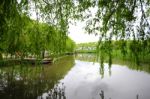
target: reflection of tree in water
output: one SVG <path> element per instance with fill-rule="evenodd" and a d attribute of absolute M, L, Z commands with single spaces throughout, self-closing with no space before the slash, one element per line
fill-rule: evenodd
<path fill-rule="evenodd" d="M 0 70 L 0 98 L 3 99 L 35 99 L 40 95 L 52 88 L 53 88 L 56 83 L 66 75 L 66 74 L 72 67 L 74 63 L 74 59 L 72 56 L 68 56 L 61 59 L 57 62 L 51 66 L 47 65 L 37 66 L 30 66 L 24 65 L 20 66 L 1 67 Z"/>
<path fill-rule="evenodd" d="M 104 78 L 104 72 L 105 74 L 104 66 L 103 62 L 100 66 L 100 72 L 101 78 Z M 109 65 L 108 68 L 109 76 L 111 76 L 112 70 L 111 72 L 111 67 L 113 66 Z"/>
<path fill-rule="evenodd" d="M 96 54 L 90 54 L 92 53 L 88 54 L 84 53 L 85 54 L 78 54 L 76 55 L 76 59 L 83 61 L 94 62 L 94 61 L 98 62 L 100 62 L 100 74 L 102 79 L 104 76 L 104 65 L 105 67 L 104 62 L 104 58 L 105 58 L 103 54 L 100 58 L 100 60 L 95 57 L 97 57 Z M 112 63 L 112 58 L 111 53 L 108 59 L 108 64 L 109 68 L 108 66 L 109 72 L 109 76 L 111 76 L 111 69 L 112 65 L 111 67 Z M 100 61 L 98 61 L 98 60 L 99 60 Z"/>
<path fill-rule="evenodd" d="M 13 68 L 9 70 L 4 70 L 0 72 L 0 97 L 3 99 L 36 99 L 38 95 L 43 93 L 44 91 L 48 90 L 53 87 L 56 82 L 55 79 L 47 79 L 45 74 L 44 69 L 44 68 L 40 66 L 38 67 L 32 68 L 26 67 L 22 68 L 22 67 Z"/>
<path fill-rule="evenodd" d="M 65 92 L 65 87 L 63 83 L 61 83 L 61 87 L 59 83 L 59 85 L 55 85 L 53 89 L 49 90 L 46 92 L 46 96 L 45 97 L 43 96 L 39 96 L 38 99 L 66 99 Z"/>
<path fill-rule="evenodd" d="M 87 53 L 83 53 L 81 54 L 76 54 L 75 58 L 78 60 L 92 62 L 97 62 L 96 55 L 92 53 L 85 54 Z"/>
<path fill-rule="evenodd" d="M 101 55 L 100 58 L 99 56 L 96 62 L 100 62 L 100 76 L 101 74 L 103 78 L 104 76 L 104 69 L 105 65 L 101 65 L 104 63 L 108 63 L 108 69 L 109 75 L 110 77 L 112 73 L 111 70 L 112 64 L 117 64 L 121 66 L 125 66 L 129 68 L 130 69 L 136 70 L 139 71 L 144 71 L 148 73 L 150 73 L 150 65 L 145 63 L 146 64 L 137 65 L 130 60 L 124 60 L 120 58 L 114 58 L 111 53 L 107 56 L 109 57 L 105 57 L 105 55 Z M 83 61 L 93 62 L 95 62 L 91 60 L 95 59 L 96 55 L 97 54 L 77 54 L 76 57 L 76 59 Z M 103 59 L 106 58 L 105 60 Z"/>
<path fill-rule="evenodd" d="M 136 98 L 137 99 L 139 99 L 139 95 L 137 93 Z"/>
<path fill-rule="evenodd" d="M 107 98 L 105 98 L 105 95 L 103 90 L 101 90 L 99 94 L 100 98 L 101 99 L 113 99 L 111 97 Z M 137 94 L 135 99 L 139 99 L 139 94 Z"/>
<path fill-rule="evenodd" d="M 4 99 L 34 99 L 38 96 L 37 95 L 41 93 L 44 89 L 43 89 L 48 82 L 44 77 L 45 77 L 44 72 L 42 67 L 37 67 L 33 68 L 18 66 L 19 67 L 4 68 L 7 70 L 1 70 L 0 75 L 1 79 L 0 77 L 0 97 Z"/>
<path fill-rule="evenodd" d="M 100 72 L 101 78 L 104 78 L 104 64 L 101 64 L 100 67 Z"/>
<path fill-rule="evenodd" d="M 6 70 L 1 71 L 0 74 L 0 97 L 3 99 L 36 99 L 38 95 L 39 95 L 53 87 L 56 82 L 57 79 L 49 79 L 45 78 L 46 76 L 43 67 L 39 67 L 31 68 L 25 67 L 23 68 L 19 66 L 20 67 L 14 68 L 12 67 L 11 69 L 4 71 Z M 54 93 L 56 93 L 56 90 L 54 90 Z"/>
<path fill-rule="evenodd" d="M 102 99 L 104 99 L 104 91 L 102 89 L 100 94 L 99 92 L 99 94 L 101 98 Z"/>
<path fill-rule="evenodd" d="M 112 73 L 111 69 L 111 65 L 109 65 L 109 75 L 110 77 Z"/>

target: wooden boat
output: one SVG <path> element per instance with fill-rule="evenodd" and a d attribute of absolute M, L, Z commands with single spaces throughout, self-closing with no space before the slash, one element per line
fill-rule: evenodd
<path fill-rule="evenodd" d="M 32 64 L 48 64 L 52 63 L 52 59 L 48 58 L 42 59 L 28 58 L 24 59 L 23 58 L 23 62 L 29 64 L 27 63 Z"/>
<path fill-rule="evenodd" d="M 52 59 L 44 59 L 42 60 L 41 61 L 42 64 L 47 64 L 52 63 Z"/>
<path fill-rule="evenodd" d="M 48 58 L 42 59 L 30 58 L 26 58 L 24 59 L 20 60 L 22 59 L 13 59 L 1 60 L 0 62 L 0 66 L 9 66 L 19 64 L 29 64 L 33 65 L 38 64 L 50 64 L 54 61 L 52 59 Z"/>

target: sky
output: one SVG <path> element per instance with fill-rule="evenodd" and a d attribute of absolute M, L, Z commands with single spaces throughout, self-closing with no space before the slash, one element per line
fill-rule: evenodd
<path fill-rule="evenodd" d="M 90 34 L 90 35 L 87 33 L 86 32 L 84 29 L 85 25 L 86 25 L 86 21 L 76 21 L 76 25 L 69 24 L 69 33 L 70 31 L 69 37 L 77 43 L 82 43 L 91 42 L 95 42 L 99 40 L 99 36 L 97 35 L 96 37 L 94 34 Z M 93 17 L 94 17 L 97 10 L 97 7 L 91 8 L 93 7 L 89 8 L 89 11 L 86 11 L 85 15 L 86 14 L 90 14 L 92 18 Z"/>
<path fill-rule="evenodd" d="M 90 34 L 89 36 L 88 32 L 87 34 L 83 28 L 85 24 L 85 22 L 77 22 L 76 25 L 69 24 L 69 32 L 68 36 L 78 44 L 79 43 L 94 42 L 98 41 L 99 37 L 94 35 L 95 34 Z"/>

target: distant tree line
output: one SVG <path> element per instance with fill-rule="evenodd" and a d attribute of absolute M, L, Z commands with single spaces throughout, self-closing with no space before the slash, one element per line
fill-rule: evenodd
<path fill-rule="evenodd" d="M 101 42 L 101 47 L 100 52 L 97 48 L 98 43 L 96 42 L 85 43 L 81 43 L 76 45 L 76 50 L 74 50 L 78 53 L 97 53 L 101 52 L 100 54 L 104 55 L 102 56 L 104 57 L 97 57 L 100 58 L 104 58 L 102 59 L 111 63 L 112 62 L 112 58 L 116 58 L 128 60 L 135 62 L 137 64 L 141 63 L 139 62 L 145 63 L 149 63 L 150 57 L 150 42 L 145 43 L 147 44 L 145 48 L 143 45 L 143 42 L 142 41 L 126 40 L 127 41 L 121 40 L 113 40 L 115 41 L 111 41 L 111 46 L 109 41 L 105 41 Z"/>

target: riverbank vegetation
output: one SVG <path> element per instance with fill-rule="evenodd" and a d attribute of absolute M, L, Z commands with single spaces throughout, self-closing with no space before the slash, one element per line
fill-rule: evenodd
<path fill-rule="evenodd" d="M 47 98 L 56 99 L 60 98 L 67 99 L 98 99 L 99 93 L 102 99 L 105 91 L 105 98 L 122 99 L 133 99 L 136 94 L 140 99 L 149 98 L 150 96 L 150 89 L 149 85 L 150 77 L 150 7 L 150 0 L 1 0 L 0 3 L 0 97 L 3 99 L 49 99 Z M 95 35 L 99 37 L 99 41 L 97 42 L 81 44 L 76 45 L 74 41 L 68 36 L 70 24 L 74 24 L 77 22 L 83 22 L 85 26 L 84 28 L 86 33 Z M 75 54 L 73 57 L 69 55 L 75 52 L 88 53 L 88 55 Z M 37 63 L 46 63 L 50 61 L 56 61 L 52 64 L 48 65 L 40 65 Z M 98 62 L 93 66 L 92 62 Z M 77 39 L 82 39 L 82 36 Z M 32 64 L 25 64 L 30 62 Z M 75 34 L 78 31 L 74 31 Z M 84 62 L 87 60 L 90 62 Z M 67 54 L 68 56 L 63 56 Z M 115 64 L 119 65 L 111 65 Z"/>
<path fill-rule="evenodd" d="M 58 56 L 63 55 L 68 52 L 71 53 L 74 51 L 75 43 L 74 41 L 70 39 L 67 35 L 67 30 L 65 29 L 60 28 L 60 25 L 56 25 L 48 22 L 40 21 L 39 16 L 38 17 L 39 13 L 40 12 L 36 12 L 38 8 L 35 8 L 38 6 L 39 2 L 37 3 L 33 1 L 24 0 L 18 1 L 19 0 L 14 0 L 8 1 L 10 0 L 5 0 L 0 3 L 0 17 L 1 15 L 0 24 L 1 22 L 0 29 L 0 60 L 10 59 L 11 58 L 15 59 L 34 58 L 43 59 L 45 56 L 51 58 Z M 30 12 L 28 9 L 32 6 L 34 6 L 35 11 L 31 12 L 32 13 L 36 13 L 36 17 L 35 19 L 31 19 Z M 62 20 L 60 23 L 63 24 Z"/>
<path fill-rule="evenodd" d="M 150 38 L 150 26 L 149 22 L 150 10 L 150 0 L 129 0 L 131 1 L 125 0 L 109 0 L 111 1 L 99 0 L 95 1 L 91 0 L 78 1 L 70 0 L 24 0 L 3 0 L 0 4 L 0 50 L 0 58 L 1 60 L 8 57 L 13 57 L 22 59 L 26 57 L 33 56 L 37 58 L 43 58 L 46 50 L 53 56 L 58 56 L 70 51 L 72 52 L 75 45 L 73 41 L 68 38 L 68 32 L 69 24 L 75 21 L 80 20 L 85 21 L 86 25 L 85 29 L 87 33 L 92 34 L 99 36 L 99 41 L 96 48 L 97 55 L 102 64 L 104 59 L 107 54 L 110 65 L 111 64 L 112 58 L 112 51 L 114 50 L 118 53 L 122 52 L 124 58 L 128 52 L 131 56 L 135 58 L 132 59 L 138 64 L 141 59 L 146 60 L 145 58 L 140 58 L 141 56 L 145 57 L 149 57 L 149 52 L 150 46 L 149 48 Z M 120 44 L 116 49 L 112 47 L 114 38 Z M 35 15 L 34 20 L 30 19 Z M 92 13 L 92 9 L 95 11 Z M 129 40 L 129 44 L 127 44 Z"/>
<path fill-rule="evenodd" d="M 82 43 L 76 44 L 75 52 L 76 51 L 78 53 L 96 53 L 97 42 L 91 42 L 87 43 Z"/>
<path fill-rule="evenodd" d="M 0 97 L 3 99 L 8 99 L 12 98 L 17 99 L 34 99 L 38 97 L 42 96 L 43 92 L 45 93 L 50 91 L 51 88 L 52 90 L 56 83 L 58 83 L 60 79 L 63 79 L 64 77 L 68 72 L 74 65 L 75 64 L 74 57 L 72 56 L 67 56 L 60 59 L 59 60 L 59 61 L 51 66 L 47 65 L 43 66 L 40 66 L 24 65 L 22 66 L 18 65 L 6 67 L 1 67 L 0 72 L 1 81 L 0 82 L 0 89 L 1 87 L 0 93 Z"/>
<path fill-rule="evenodd" d="M 110 43 L 110 42 L 105 42 L 107 41 L 100 42 L 105 45 L 104 46 L 104 47 L 102 46 L 103 50 L 102 48 L 100 51 L 103 51 L 103 55 L 104 61 L 111 62 L 113 58 L 114 59 L 117 60 L 117 59 L 121 60 L 119 59 L 125 60 L 132 61 L 137 64 L 144 63 L 150 64 L 149 62 L 150 58 L 150 42 L 146 40 L 144 42 L 142 41 L 129 40 L 123 41 L 124 40 L 120 40 L 116 41 L 112 41 L 111 40 L 111 46 L 109 46 L 108 44 Z M 77 46 L 76 49 L 76 53 L 99 53 L 99 50 L 100 49 L 97 49 L 97 44 L 99 43 L 95 42 L 90 42 L 92 43 L 82 43 L 75 45 Z M 144 44 L 145 42 L 146 46 L 144 48 Z M 109 58 L 112 58 L 110 61 Z M 108 45 L 107 47 L 106 45 Z M 112 56 L 109 56 L 110 55 Z"/>
<path fill-rule="evenodd" d="M 104 61 L 104 65 L 100 65 L 100 69 L 99 69 L 101 77 L 103 78 L 109 76 L 107 75 L 108 73 L 110 77 L 113 73 L 111 72 L 115 69 L 113 69 L 115 65 L 120 65 L 118 66 L 126 67 L 132 70 L 137 71 L 143 71 L 149 74 L 150 74 L 150 67 L 149 63 L 142 63 L 139 65 L 138 65 L 134 62 L 130 60 L 125 60 L 125 59 L 123 60 L 121 56 L 121 58 L 116 56 L 112 58 L 113 65 L 109 65 L 108 60 L 106 60 Z M 78 60 L 91 63 L 96 64 L 97 64 L 98 61 L 99 63 L 99 60 L 97 60 L 96 55 L 96 53 L 80 53 L 78 54 L 77 54 L 75 58 Z"/>
<path fill-rule="evenodd" d="M 52 58 L 60 56 L 65 54 L 66 53 L 73 53 L 74 51 L 75 44 L 73 40 L 72 40 L 66 35 L 65 39 L 62 35 L 61 36 L 62 31 L 55 27 L 45 23 L 41 23 L 34 20 L 32 20 L 28 17 L 24 16 L 21 16 L 20 19 L 21 23 L 17 26 L 15 28 L 14 23 L 9 23 L 7 29 L 8 27 L 8 31 L 4 31 L 6 32 L 2 35 L 1 34 L 2 38 L 0 44 L 0 53 L 1 65 L 3 65 L 9 63 L 11 64 L 20 62 L 20 58 L 22 60 L 27 59 L 30 61 L 25 61 L 28 62 L 33 62 L 30 60 L 29 59 L 31 58 L 40 59 L 49 58 L 53 59 Z"/>

